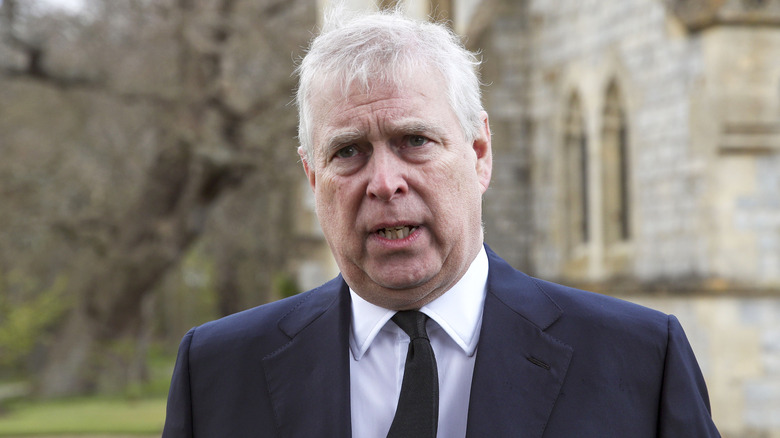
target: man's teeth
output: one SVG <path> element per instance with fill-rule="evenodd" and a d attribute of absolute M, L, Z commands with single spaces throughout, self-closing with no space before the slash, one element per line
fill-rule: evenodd
<path fill-rule="evenodd" d="M 382 237 L 392 240 L 401 239 L 408 237 L 410 233 L 414 231 L 418 227 L 410 226 L 404 226 L 402 227 L 396 227 L 386 228 L 378 230 L 378 234 Z"/>

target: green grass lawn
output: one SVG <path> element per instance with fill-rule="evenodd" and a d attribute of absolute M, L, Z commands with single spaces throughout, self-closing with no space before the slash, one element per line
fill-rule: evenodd
<path fill-rule="evenodd" d="M 166 398 L 161 397 L 135 400 L 102 398 L 73 399 L 42 402 L 20 402 L 12 404 L 7 411 L 0 416 L 0 437 L 43 436 L 61 436 L 100 435 L 104 436 L 117 435 L 137 435 L 160 436 L 164 422 Z"/>
<path fill-rule="evenodd" d="M 17 387 L 24 387 L 25 382 L 13 381 L 0 382 L 0 395 L 6 390 L 6 399 L 0 406 L 0 438 L 33 438 L 76 438 L 80 437 L 101 438 L 138 437 L 136 438 L 160 437 L 164 422 L 168 387 L 174 364 L 175 356 L 165 354 L 159 351 L 153 351 L 148 358 L 149 381 L 129 387 L 120 395 L 92 396 L 51 400 L 36 400 L 20 397 L 9 397 L 8 393 L 20 392 Z"/>

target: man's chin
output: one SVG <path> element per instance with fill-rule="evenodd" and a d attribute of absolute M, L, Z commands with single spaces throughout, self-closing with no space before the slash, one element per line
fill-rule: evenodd
<path fill-rule="evenodd" d="M 389 253 L 368 253 L 364 259 L 361 268 L 370 279 L 378 284 L 391 288 L 398 289 L 414 288 L 428 281 L 441 270 L 441 258 L 427 249 L 414 251 L 396 251 Z"/>
<path fill-rule="evenodd" d="M 398 294 L 413 293 L 418 290 L 425 287 L 425 285 L 431 281 L 432 276 L 428 275 L 421 275 L 418 273 L 410 275 L 399 272 L 385 272 L 380 275 L 369 275 L 370 280 L 379 288 L 386 290 L 391 294 Z"/>
<path fill-rule="evenodd" d="M 428 303 L 437 297 L 436 288 L 430 285 L 430 279 L 425 279 L 428 281 L 406 282 L 393 282 L 373 283 L 371 289 L 370 296 L 367 300 L 386 308 L 396 310 L 418 309 Z"/>

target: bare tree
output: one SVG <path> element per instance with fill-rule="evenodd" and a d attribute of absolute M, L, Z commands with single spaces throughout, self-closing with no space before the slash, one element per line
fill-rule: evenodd
<path fill-rule="evenodd" d="M 87 392 L 142 376 L 136 341 L 144 331 L 143 302 L 204 231 L 209 217 L 221 200 L 249 177 L 274 184 L 287 180 L 274 176 L 280 173 L 279 158 L 294 156 L 289 102 L 294 54 L 304 45 L 314 22 L 314 5 L 308 0 L 242 0 L 94 1 L 88 14 L 70 19 L 71 42 L 32 32 L 44 17 L 26 14 L 15 0 L 3 1 L 3 40 L 16 61 L 0 67 L 7 79 L 34 82 L 57 93 L 80 96 L 90 119 L 102 105 L 138 108 L 153 115 L 154 124 L 142 134 L 150 146 L 145 167 L 134 190 L 127 190 L 128 199 L 106 201 L 95 215 L 66 217 L 51 222 L 70 243 L 79 262 L 68 264 L 68 295 L 74 297 L 73 307 L 64 318 L 41 369 L 38 392 L 46 397 Z M 258 126 L 275 134 L 257 136 Z"/>

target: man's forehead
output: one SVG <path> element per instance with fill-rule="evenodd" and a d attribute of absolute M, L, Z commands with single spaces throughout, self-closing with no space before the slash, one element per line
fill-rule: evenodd
<path fill-rule="evenodd" d="M 358 136 L 365 135 L 370 132 L 373 126 L 380 128 L 394 127 L 399 124 L 409 124 L 411 102 L 401 96 L 393 95 L 380 96 L 371 94 L 364 94 L 345 99 L 333 100 L 322 99 L 314 108 L 314 131 L 317 135 L 327 137 L 350 135 Z M 423 122 L 417 118 L 419 124 Z"/>
<path fill-rule="evenodd" d="M 430 91 L 438 90 L 440 85 L 444 83 L 443 76 L 438 69 L 423 64 L 413 68 L 393 68 L 389 66 L 385 69 L 374 72 L 365 72 L 361 74 L 350 75 L 345 72 L 322 75 L 319 80 L 315 81 L 316 86 L 311 87 L 311 98 L 312 102 L 318 98 L 333 101 L 346 101 L 352 98 L 379 94 L 402 93 L 406 90 L 417 89 L 420 84 L 421 80 L 427 83 Z"/>
<path fill-rule="evenodd" d="M 382 133 L 390 135 L 427 134 L 438 133 L 442 130 L 437 123 L 425 119 L 413 117 L 404 117 L 400 118 L 382 118 L 379 122 L 378 128 Z M 325 142 L 330 143 L 342 143 L 367 138 L 372 134 L 373 127 L 366 123 L 361 123 L 353 125 L 341 127 L 331 127 L 323 132 Z"/>
<path fill-rule="evenodd" d="M 392 86 L 376 87 L 366 90 L 359 90 L 346 94 L 337 89 L 323 90 L 312 101 L 312 112 L 315 131 L 342 128 L 366 129 L 361 126 L 378 121 L 390 127 L 398 125 L 430 125 L 436 117 L 427 108 L 446 103 L 446 96 L 436 83 L 430 83 L 428 87 L 413 86 Z"/>

